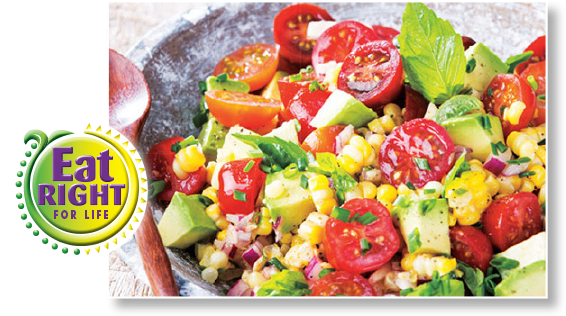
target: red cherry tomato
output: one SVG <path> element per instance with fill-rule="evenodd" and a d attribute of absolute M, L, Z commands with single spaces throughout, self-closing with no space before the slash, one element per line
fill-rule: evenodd
<path fill-rule="evenodd" d="M 482 218 L 483 230 L 496 248 L 502 251 L 540 232 L 542 228 L 542 211 L 537 196 L 529 192 L 519 192 L 493 201 L 484 213 Z"/>
<path fill-rule="evenodd" d="M 339 63 L 343 61 L 348 54 L 354 49 L 359 46 L 373 41 L 377 41 L 378 37 L 372 29 L 361 23 L 354 21 L 343 21 L 335 24 L 324 31 L 319 37 L 312 54 L 312 61 L 314 69 L 320 74 L 320 70 L 317 70 L 318 65 L 327 63 L 332 61 Z"/>
<path fill-rule="evenodd" d="M 281 101 L 284 107 L 288 108 L 291 100 L 295 97 L 299 90 L 307 90 L 311 82 L 316 79 L 313 72 L 309 73 L 305 73 L 301 74 L 301 80 L 291 82 L 291 76 L 284 77 L 278 80 L 278 86 L 280 93 Z"/>
<path fill-rule="evenodd" d="M 340 295 L 349 296 L 377 296 L 371 284 L 363 277 L 357 274 L 353 274 L 345 271 L 337 271 L 328 274 L 321 278 L 311 283 L 310 288 L 313 291 L 311 296 L 336 296 Z"/>
<path fill-rule="evenodd" d="M 395 99 L 402 90 L 404 78 L 404 74 L 400 56 L 398 49 L 392 43 L 385 41 L 378 41 L 365 44 L 357 47 L 345 58 L 339 74 L 337 85 L 338 89 L 342 90 L 350 94 L 365 104 L 366 106 L 374 108 L 383 106 Z"/>
<path fill-rule="evenodd" d="M 244 159 L 229 162 L 222 165 L 218 176 L 219 182 L 218 199 L 220 209 L 226 214 L 234 214 L 247 215 L 254 211 L 256 200 L 263 186 L 265 180 L 266 174 L 260 170 L 260 166 L 262 159 Z M 252 163 L 251 167 L 247 165 Z"/>
<path fill-rule="evenodd" d="M 280 11 L 274 20 L 274 40 L 276 44 L 280 45 L 280 54 L 291 62 L 300 65 L 308 65 L 311 61 L 312 50 L 316 44 L 316 40 L 307 40 L 307 31 L 308 23 L 312 21 L 318 21 L 322 20 L 333 21 L 334 19 L 329 15 L 327 11 L 317 6 L 310 4 L 296 4 L 285 8 Z"/>
<path fill-rule="evenodd" d="M 337 125 L 331 125 L 333 126 L 328 126 L 317 129 L 308 135 L 305 139 L 301 146 L 305 151 L 309 151 L 314 154 L 321 152 L 335 153 L 336 148 L 336 136 L 344 130 L 345 126 Z"/>
<path fill-rule="evenodd" d="M 534 93 L 537 95 L 536 104 L 536 112 L 533 118 L 534 125 L 538 125 L 537 126 L 546 122 L 546 103 L 545 99 L 539 99 L 538 95 L 539 96 L 546 94 L 546 61 L 541 61 L 541 62 L 529 64 L 523 72 L 521 73 L 520 78 L 526 80 L 529 76 L 533 77 L 537 84 L 537 88 Z"/>
<path fill-rule="evenodd" d="M 239 125 L 248 129 L 259 128 L 278 114 L 281 109 L 281 102 L 277 100 L 267 99 L 257 95 L 221 90 L 205 91 L 205 99 L 211 114 L 222 124 L 228 127 Z"/>
<path fill-rule="evenodd" d="M 482 100 L 486 111 L 491 114 L 497 116 L 501 119 L 503 131 L 506 137 L 513 131 L 517 131 L 528 126 L 534 114 L 536 97 L 529 83 L 518 76 L 513 74 L 498 74 L 491 82 L 482 97 Z M 520 101 L 524 103 L 526 107 L 520 116 L 518 124 L 511 124 L 508 120 L 504 120 L 504 113 L 505 109 L 510 107 L 515 101 Z"/>
<path fill-rule="evenodd" d="M 393 28 L 388 27 L 379 25 L 373 25 L 372 27 L 378 38 L 378 40 L 385 40 L 391 42 L 392 42 L 393 38 L 394 38 L 401 33 L 397 30 Z"/>
<path fill-rule="evenodd" d="M 162 141 L 151 148 L 148 152 L 145 158 L 145 167 L 147 165 L 149 177 L 153 180 L 164 180 L 166 183 L 164 188 L 156 198 L 161 200 L 170 201 L 174 193 L 178 191 L 188 195 L 200 192 L 206 183 L 206 169 L 202 168 L 189 174 L 188 178 L 183 180 L 178 179 L 172 168 L 172 164 L 176 153 L 171 150 L 171 146 L 185 139 L 181 137 L 174 137 Z"/>
<path fill-rule="evenodd" d="M 309 91 L 307 87 L 306 91 L 305 89 L 299 90 L 290 102 L 288 108 L 286 108 L 282 114 L 282 118 L 286 120 L 293 119 L 297 119 L 301 126 L 301 130 L 298 132 L 299 142 L 302 142 L 309 134 L 316 129 L 309 124 L 318 112 L 330 95 L 331 93 L 326 90 L 319 90 Z"/>
<path fill-rule="evenodd" d="M 475 44 L 476 44 L 475 40 L 470 37 L 464 36 L 462 36 L 462 40 L 464 48 L 464 50 L 468 50 L 467 49 Z"/>
<path fill-rule="evenodd" d="M 277 48 L 271 45 L 256 43 L 257 44 L 246 45 L 231 53 L 222 59 L 216 66 L 214 70 L 214 75 L 216 76 L 222 73 L 227 73 L 229 77 L 234 80 L 246 82 L 250 87 L 251 92 L 257 90 L 269 83 L 274 74 L 277 69 L 279 60 Z"/>
<path fill-rule="evenodd" d="M 429 101 L 419 92 L 413 89 L 407 84 L 406 84 L 404 88 L 405 94 L 405 107 L 404 120 L 409 121 L 418 118 L 423 118 L 425 115 L 428 107 Z"/>
<path fill-rule="evenodd" d="M 426 119 L 414 119 L 393 130 L 391 134 L 387 136 L 381 147 L 379 159 L 381 172 L 389 183 L 397 187 L 401 184 L 412 183 L 415 187 L 420 188 L 430 181 L 440 181 L 451 168 L 454 162 L 454 145 L 446 130 L 432 120 Z"/>
<path fill-rule="evenodd" d="M 528 65 L 528 64 L 535 63 L 546 60 L 546 36 L 541 36 L 536 39 L 526 48 L 524 52 L 533 51 L 533 55 L 529 59 L 529 60 L 521 64 L 516 67 L 516 73 L 520 74 Z"/>
<path fill-rule="evenodd" d="M 471 226 L 458 226 L 460 225 L 450 228 L 451 251 L 452 256 L 458 260 L 462 261 L 475 268 L 478 268 L 484 272 L 486 272 L 493 255 L 493 251 L 491 243 L 486 235 L 481 230 Z"/>
<path fill-rule="evenodd" d="M 397 232 L 395 231 L 389 211 L 381 204 L 377 200 L 371 199 L 352 199 L 345 203 L 342 207 L 352 212 L 350 217 L 357 213 L 361 216 L 369 212 L 378 218 L 373 222 L 367 225 L 357 222 L 346 223 L 341 220 L 332 217 L 326 222 L 325 231 L 323 235 L 323 243 L 329 263 L 338 270 L 344 270 L 353 273 L 361 274 L 370 271 L 376 270 L 389 261 L 398 250 L 400 241 Z M 362 250 L 362 239 L 366 240 L 370 250 Z"/>

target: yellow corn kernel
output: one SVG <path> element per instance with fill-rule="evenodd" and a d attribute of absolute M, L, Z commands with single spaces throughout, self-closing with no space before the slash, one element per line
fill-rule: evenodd
<path fill-rule="evenodd" d="M 351 175 L 353 175 L 358 172 L 362 170 L 362 164 L 357 162 L 349 156 L 345 155 L 340 155 L 337 159 L 339 166 Z"/>
<path fill-rule="evenodd" d="M 210 263 L 210 258 L 212 254 L 216 251 L 214 247 L 215 246 L 209 245 L 204 248 L 201 260 L 199 261 L 199 265 L 206 267 L 209 267 Z"/>
<path fill-rule="evenodd" d="M 384 206 L 390 211 L 392 210 L 392 206 L 393 208 L 392 202 L 386 200 L 378 199 L 378 203 L 379 202 Z"/>
<path fill-rule="evenodd" d="M 449 215 L 448 220 L 449 226 L 455 226 L 457 222 L 457 219 L 452 212 L 449 212 Z"/>
<path fill-rule="evenodd" d="M 376 153 L 379 153 L 381 146 L 385 140 L 385 135 L 379 134 L 373 134 L 369 136 L 367 140 L 368 144 L 371 145 Z"/>
<path fill-rule="evenodd" d="M 474 207 L 470 206 L 466 206 L 462 207 L 456 208 L 454 210 L 454 215 L 457 219 L 459 224 L 462 225 L 472 225 L 476 223 L 480 220 L 481 216 L 481 212 L 477 212 L 479 211 Z"/>
<path fill-rule="evenodd" d="M 215 171 L 216 166 L 216 162 L 214 161 L 210 161 L 207 165 L 206 169 L 207 171 L 207 183 L 211 184 L 212 183 L 212 179 Z"/>
<path fill-rule="evenodd" d="M 384 116 L 378 118 L 379 122 L 385 133 L 390 133 L 396 126 L 396 125 L 392 118 L 388 115 L 384 115 Z"/>
<path fill-rule="evenodd" d="M 529 179 L 527 178 L 523 178 L 522 181 L 522 183 L 519 189 L 520 192 L 530 192 L 534 191 L 535 187 L 534 183 Z"/>
<path fill-rule="evenodd" d="M 269 184 L 265 186 L 265 195 L 267 198 L 271 198 L 275 199 L 281 196 L 285 193 L 286 188 L 282 181 L 276 180 L 274 180 Z"/>
<path fill-rule="evenodd" d="M 226 237 L 227 230 L 222 230 L 217 233 L 216 239 L 220 241 L 224 241 Z"/>
<path fill-rule="evenodd" d="M 523 133 L 517 132 L 515 131 L 510 133 L 507 139 L 507 144 L 511 149 L 513 153 L 520 157 L 532 157 L 535 153 L 538 148 L 537 142 L 530 137 Z"/>
<path fill-rule="evenodd" d="M 311 192 L 323 189 L 329 188 L 329 182 L 327 177 L 323 175 L 317 175 L 308 179 L 308 187 Z"/>
<path fill-rule="evenodd" d="M 383 109 L 384 115 L 390 116 L 393 120 L 395 124 L 395 125 L 399 126 L 403 123 L 403 119 L 400 108 L 397 104 L 393 103 L 388 103 Z"/>
<path fill-rule="evenodd" d="M 267 261 L 271 260 L 273 258 L 280 258 L 282 257 L 282 253 L 279 246 L 276 244 L 272 244 L 264 247 L 263 251 L 263 255 L 265 256 Z"/>
<path fill-rule="evenodd" d="M 509 108 L 505 108 L 504 112 L 503 119 L 507 121 L 513 125 L 517 125 L 523 112 L 526 107 L 526 105 L 521 101 L 514 101 Z"/>
<path fill-rule="evenodd" d="M 260 287 L 261 285 L 267 281 L 267 280 L 263 275 L 261 272 L 253 271 L 246 270 L 242 275 L 242 280 L 252 288 Z"/>
<path fill-rule="evenodd" d="M 192 145 L 187 147 L 183 148 L 176 154 L 175 159 L 179 164 L 182 170 L 186 172 L 193 172 L 197 170 L 205 164 L 206 160 L 201 148 L 197 145 Z"/>
<path fill-rule="evenodd" d="M 291 240 L 291 247 L 295 246 L 296 245 L 302 244 L 304 241 L 301 237 L 297 235 L 293 235 L 292 239 Z"/>
<path fill-rule="evenodd" d="M 419 190 L 419 196 L 430 199 L 433 198 L 439 198 L 442 193 L 443 189 L 443 185 L 440 182 L 436 181 L 429 181 L 423 188 Z M 424 192 L 426 191 L 427 193 Z"/>
<path fill-rule="evenodd" d="M 363 198 L 372 199 L 376 197 L 377 193 L 377 189 L 376 185 L 371 182 L 367 181 L 363 181 L 359 183 L 360 188 L 361 187 L 363 194 Z"/>
<path fill-rule="evenodd" d="M 215 282 L 218 277 L 218 271 L 215 269 L 211 267 L 207 267 L 209 268 L 205 268 L 201 273 L 201 275 L 202 279 L 212 284 Z"/>
<path fill-rule="evenodd" d="M 270 213 L 268 208 L 264 207 L 261 207 L 261 219 L 255 231 L 256 234 L 259 235 L 263 236 L 271 234 L 272 230 L 272 226 Z"/>
<path fill-rule="evenodd" d="M 334 197 L 334 192 L 333 190 L 329 188 L 324 188 L 326 189 L 314 190 L 316 191 L 311 191 L 311 194 L 313 201 L 321 201 L 327 199 L 333 199 Z"/>
<path fill-rule="evenodd" d="M 293 235 L 290 233 L 284 233 L 286 234 L 282 234 L 281 241 L 280 239 L 281 244 L 287 244 L 291 243 Z"/>
<path fill-rule="evenodd" d="M 218 202 L 217 190 L 215 188 L 211 187 L 207 187 L 207 188 L 203 190 L 202 195 L 209 198 L 210 199 L 215 203 L 219 203 Z"/>
<path fill-rule="evenodd" d="M 229 262 L 228 257 L 225 252 L 218 250 L 217 250 L 210 255 L 209 267 L 211 267 L 217 269 L 224 269 L 228 267 L 230 263 Z"/>
<path fill-rule="evenodd" d="M 317 209 L 318 212 L 325 215 L 330 215 L 333 209 L 337 204 L 336 200 L 333 198 L 329 199 L 325 199 L 321 201 L 315 201 L 315 205 Z"/>
<path fill-rule="evenodd" d="M 500 184 L 499 182 L 493 174 L 489 172 L 485 180 L 485 184 L 487 185 L 489 194 L 492 196 L 495 196 L 498 192 L 500 188 Z"/>
<path fill-rule="evenodd" d="M 480 172 L 484 174 L 486 173 L 486 171 L 483 167 L 483 165 L 480 161 L 476 159 L 473 159 L 469 161 L 471 169 L 471 171 L 475 171 Z"/>
<path fill-rule="evenodd" d="M 375 153 L 372 146 L 362 137 L 358 135 L 353 135 L 349 141 L 349 145 L 354 146 L 362 155 L 362 159 L 363 165 L 370 165 L 375 158 Z M 343 149 L 342 154 L 347 154 Z M 356 159 L 353 155 L 352 158 Z"/>
<path fill-rule="evenodd" d="M 320 244 L 322 241 L 322 236 L 324 227 L 328 218 L 328 216 L 318 213 L 311 213 L 303 223 L 299 226 L 298 233 L 302 240 L 306 241 L 313 245 Z"/>
<path fill-rule="evenodd" d="M 292 268 L 300 269 L 306 267 L 306 266 L 316 253 L 314 246 L 307 242 L 297 245 L 291 247 L 285 255 L 284 260 L 287 267 Z"/>
<path fill-rule="evenodd" d="M 394 186 L 387 184 L 383 184 L 376 188 L 376 196 L 378 200 L 382 200 L 387 201 L 391 203 L 394 202 L 397 197 L 397 190 Z M 399 190 L 403 186 L 409 190 L 405 185 L 400 185 Z M 399 191 L 400 196 L 402 194 L 401 191 Z"/>
<path fill-rule="evenodd" d="M 227 218 L 223 215 L 222 215 L 215 221 L 215 225 L 220 229 L 222 230 L 226 230 L 230 224 L 226 219 Z"/>
<path fill-rule="evenodd" d="M 404 184 L 400 184 L 397 189 L 397 192 L 399 196 L 402 195 L 410 195 L 413 191 L 410 189 Z M 379 193 L 378 191 L 378 195 L 379 197 Z"/>
<path fill-rule="evenodd" d="M 368 127 L 372 132 L 383 135 L 385 132 L 384 128 L 381 125 L 381 123 L 379 119 L 377 118 L 368 123 Z"/>
<path fill-rule="evenodd" d="M 536 151 L 535 153 L 538 158 L 539 158 L 543 165 L 546 165 L 546 145 L 540 145 Z"/>
<path fill-rule="evenodd" d="M 418 254 L 412 253 L 414 254 L 406 253 L 401 261 L 401 267 L 406 271 L 415 271 L 420 279 L 432 279 L 434 271 L 438 271 L 438 275 L 442 276 L 455 270 L 457 265 L 457 262 L 455 258 L 449 258 L 442 256 L 436 256 L 431 254 L 423 253 Z"/>
<path fill-rule="evenodd" d="M 546 179 L 546 172 L 545 168 L 539 165 L 535 165 L 530 167 L 528 171 L 532 171 L 536 173 L 535 174 L 531 176 L 529 176 L 529 178 L 537 188 L 541 188 L 541 186 L 545 183 Z"/>
<path fill-rule="evenodd" d="M 212 204 L 206 208 L 206 214 L 214 221 L 218 220 L 221 214 L 221 211 L 218 204 L 214 203 L 216 204 Z"/>
<path fill-rule="evenodd" d="M 184 171 L 176 159 L 174 159 L 173 162 L 172 167 L 173 171 L 177 177 L 178 179 L 183 180 L 188 178 L 189 174 L 189 173 Z"/>
<path fill-rule="evenodd" d="M 197 260 L 200 261 L 203 259 L 205 254 L 208 253 L 208 255 L 215 251 L 214 246 L 211 244 L 203 244 L 197 243 L 195 249 Z"/>
<path fill-rule="evenodd" d="M 540 125 L 535 127 L 529 127 L 521 129 L 520 132 L 526 134 L 538 143 L 539 142 L 546 138 L 546 124 L 544 123 Z"/>
<path fill-rule="evenodd" d="M 362 189 L 360 185 L 356 185 L 352 190 L 345 192 L 344 197 L 345 201 L 347 201 L 358 198 L 362 198 L 363 197 L 363 193 Z"/>
<path fill-rule="evenodd" d="M 544 183 L 541 187 L 538 196 L 539 204 L 541 204 L 545 202 L 546 200 L 546 183 Z"/>

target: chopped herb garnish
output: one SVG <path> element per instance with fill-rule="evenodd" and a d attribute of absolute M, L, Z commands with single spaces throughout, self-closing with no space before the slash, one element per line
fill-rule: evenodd
<path fill-rule="evenodd" d="M 337 271 L 333 268 L 324 268 L 326 269 L 322 269 L 319 273 L 319 278 L 322 278 L 328 274 L 332 272 L 333 272 Z"/>
<path fill-rule="evenodd" d="M 479 117 L 478 118 L 479 122 L 483 129 L 487 131 L 491 134 L 491 127 L 492 129 L 491 123 L 489 117 L 490 116 L 484 115 Z"/>
<path fill-rule="evenodd" d="M 223 73 L 216 76 L 216 80 L 219 82 L 226 82 L 228 80 L 228 76 L 227 73 Z"/>
<path fill-rule="evenodd" d="M 372 244 L 367 242 L 369 241 L 365 238 L 362 238 L 360 242 L 361 244 L 361 253 L 362 257 L 372 248 Z"/>
<path fill-rule="evenodd" d="M 493 98 L 493 89 L 494 88 L 490 87 L 487 89 L 487 93 L 489 97 Z"/>
<path fill-rule="evenodd" d="M 164 180 L 160 180 L 158 181 L 152 181 L 150 182 L 149 193 L 149 197 L 150 199 L 154 198 L 162 192 L 165 187 L 166 182 Z"/>
<path fill-rule="evenodd" d="M 500 141 L 494 145 L 498 146 L 497 147 L 500 153 L 502 153 L 506 151 L 507 151 L 508 147 L 502 142 Z"/>
<path fill-rule="evenodd" d="M 418 228 L 416 228 L 409 234 L 408 239 L 408 247 L 409 253 L 413 253 L 418 250 L 421 246 L 422 244 L 420 240 L 420 234 Z"/>
<path fill-rule="evenodd" d="M 295 125 L 295 128 L 297 132 L 300 132 L 302 128 L 302 126 L 301 126 L 299 121 L 296 119 L 294 119 L 292 120 Z"/>
<path fill-rule="evenodd" d="M 476 62 L 475 58 L 471 58 L 467 63 L 466 68 L 466 73 L 470 73 L 474 70 L 476 66 Z"/>
<path fill-rule="evenodd" d="M 436 190 L 434 189 L 424 189 L 424 194 L 432 194 L 436 193 Z"/>
<path fill-rule="evenodd" d="M 435 207 L 437 200 L 435 199 L 429 199 L 421 202 L 420 207 L 421 214 L 424 215 L 431 211 Z"/>
<path fill-rule="evenodd" d="M 418 168 L 421 170 L 431 170 L 430 166 L 427 159 L 425 158 L 421 158 L 413 157 L 413 160 Z"/>
<path fill-rule="evenodd" d="M 293 163 L 290 164 L 290 165 L 286 167 L 283 171 L 283 174 L 284 178 L 288 179 L 292 178 L 299 173 L 299 170 L 297 164 Z"/>
<path fill-rule="evenodd" d="M 537 99 L 541 100 L 545 100 L 546 98 L 545 94 L 540 94 L 542 95 L 538 95 L 537 98 Z"/>
<path fill-rule="evenodd" d="M 519 177 L 522 178 L 532 176 L 533 176 L 537 173 L 534 171 L 525 171 L 527 172 L 523 172 L 519 174 Z"/>
<path fill-rule="evenodd" d="M 255 163 L 255 161 L 254 160 L 250 160 L 246 165 L 244 169 L 242 170 L 247 173 L 248 172 L 251 170 Z"/>
<path fill-rule="evenodd" d="M 305 73 L 306 74 L 312 73 L 314 70 L 312 66 L 310 65 L 309 64 L 306 68 L 302 68 L 300 71 L 301 74 Z"/>
<path fill-rule="evenodd" d="M 500 109 L 500 113 L 501 117 L 504 117 L 505 109 L 506 111 L 507 106 L 503 105 L 502 105 Z"/>
<path fill-rule="evenodd" d="M 200 195 L 198 195 L 199 202 L 200 202 L 205 206 L 207 207 L 215 203 L 214 202 L 212 199 L 211 199 L 203 195 L 198 194 Z"/>
<path fill-rule="evenodd" d="M 295 281 L 294 286 L 295 284 L 295 288 L 300 289 L 308 289 L 309 287 L 308 283 L 301 282 L 299 281 Z"/>
<path fill-rule="evenodd" d="M 528 83 L 529 83 L 532 88 L 532 89 L 536 91 L 538 88 L 538 84 L 534 77 L 531 75 L 530 74 L 527 78 Z"/>
<path fill-rule="evenodd" d="M 454 193 L 459 196 L 460 196 L 466 193 L 468 190 L 463 188 L 459 188 L 455 190 L 454 189 Z"/>
<path fill-rule="evenodd" d="M 202 96 L 203 94 L 204 96 L 204 94 L 207 90 L 206 82 L 202 81 L 199 81 L 198 84 L 199 90 Z"/>
<path fill-rule="evenodd" d="M 194 145 L 198 143 L 198 140 L 192 135 L 180 142 L 175 142 L 175 144 L 171 145 L 171 151 L 177 153 L 183 148 L 193 145 Z"/>
<path fill-rule="evenodd" d="M 309 84 L 309 91 L 312 92 L 316 91 L 317 90 L 326 90 L 327 87 L 323 84 L 320 84 L 316 79 Z"/>
<path fill-rule="evenodd" d="M 268 174 L 272 172 L 272 170 L 271 166 L 269 166 L 261 164 L 260 167 L 260 168 L 263 172 Z"/>
<path fill-rule="evenodd" d="M 274 257 L 268 262 L 270 263 L 276 267 L 281 271 L 287 268 L 275 257 Z"/>
<path fill-rule="evenodd" d="M 303 77 L 301 73 L 297 74 L 291 75 L 289 77 L 289 80 L 291 83 L 299 81 L 302 81 Z"/>
<path fill-rule="evenodd" d="M 499 155 L 498 154 L 498 149 L 496 144 L 492 143 L 490 143 L 491 147 L 492 154 L 495 156 Z"/>
<path fill-rule="evenodd" d="M 260 223 L 262 218 L 262 216 L 261 212 L 254 212 L 254 214 L 252 218 L 252 223 L 256 224 L 256 225 Z"/>
<path fill-rule="evenodd" d="M 234 199 L 240 201 L 245 202 L 247 201 L 246 194 L 246 193 L 236 190 L 234 190 L 234 194 L 233 195 Z"/>
<path fill-rule="evenodd" d="M 416 190 L 415 186 L 410 182 L 407 182 L 406 185 L 409 189 L 414 190 Z"/>
<path fill-rule="evenodd" d="M 508 160 L 507 163 L 510 164 L 520 164 L 529 162 L 532 160 L 528 157 L 520 157 L 520 158 L 513 160 Z"/>
<path fill-rule="evenodd" d="M 339 207 L 334 207 L 332 211 L 330 216 L 334 218 L 338 219 L 346 223 L 348 223 L 351 213 L 349 210 Z"/>
<path fill-rule="evenodd" d="M 302 174 L 300 180 L 300 186 L 305 190 L 309 189 L 308 188 L 308 177 L 304 174 Z"/>
<path fill-rule="evenodd" d="M 248 154 L 253 158 L 263 158 L 263 152 L 261 150 L 257 149 L 253 149 L 249 151 L 248 150 Z"/>
<path fill-rule="evenodd" d="M 400 293 L 401 296 L 405 296 L 410 293 L 414 291 L 414 288 L 409 287 L 409 288 L 401 290 Z"/>
<path fill-rule="evenodd" d="M 360 223 L 364 225 L 369 225 L 373 223 L 375 221 L 379 219 L 379 217 L 368 211 L 364 214 L 363 215 L 356 218 L 355 221 Z"/>

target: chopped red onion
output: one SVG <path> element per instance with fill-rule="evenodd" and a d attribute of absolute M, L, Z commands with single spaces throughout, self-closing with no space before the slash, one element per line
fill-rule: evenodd
<path fill-rule="evenodd" d="M 261 250 L 257 244 L 262 245 L 257 242 L 250 246 L 242 255 L 242 257 L 251 267 L 262 255 L 262 248 Z"/>
<path fill-rule="evenodd" d="M 305 269 L 304 268 L 304 273 L 308 281 L 314 281 L 319 279 L 319 275 L 320 273 L 323 269 L 321 263 L 322 263 L 317 256 L 313 256 L 313 257 L 309 262 Z"/>
<path fill-rule="evenodd" d="M 506 168 L 500 173 L 504 176 L 510 176 L 517 175 L 527 170 L 528 166 L 529 166 L 529 162 L 525 162 L 527 163 L 515 164 L 507 164 Z"/>
<path fill-rule="evenodd" d="M 351 137 L 355 134 L 355 130 L 353 126 L 354 125 L 349 125 L 345 127 L 343 131 L 338 134 L 335 138 L 335 152 L 333 153 L 337 154 L 341 152 L 343 148 L 349 141 Z"/>
<path fill-rule="evenodd" d="M 489 171 L 495 175 L 499 175 L 505 168 L 508 165 L 498 157 L 500 156 L 494 156 L 490 154 L 487 159 L 483 166 L 484 168 L 485 169 Z"/>
<path fill-rule="evenodd" d="M 223 246 L 227 243 L 225 241 L 221 241 L 217 239 L 214 241 L 214 245 L 217 249 L 221 250 L 225 247 Z"/>
<path fill-rule="evenodd" d="M 455 148 L 454 157 L 459 158 L 464 151 L 465 149 L 466 153 L 466 160 L 468 160 L 470 159 L 470 155 L 473 151 L 473 149 L 463 146 L 459 145 L 455 145 Z"/>
<path fill-rule="evenodd" d="M 279 226 L 281 221 L 281 216 L 277 217 L 277 218 L 272 227 L 276 230 Z"/>
<path fill-rule="evenodd" d="M 241 279 L 236 282 L 232 288 L 230 288 L 226 295 L 227 296 L 253 296 L 253 290 Z"/>

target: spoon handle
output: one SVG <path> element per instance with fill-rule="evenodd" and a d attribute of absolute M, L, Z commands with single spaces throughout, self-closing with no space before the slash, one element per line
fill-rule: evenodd
<path fill-rule="evenodd" d="M 148 205 L 145 211 L 144 217 L 135 235 L 139 248 L 146 273 L 153 291 L 156 296 L 178 296 L 179 292 L 171 268 L 171 264 L 163 246 L 161 237 L 156 227 L 152 214 L 151 207 Z"/>

